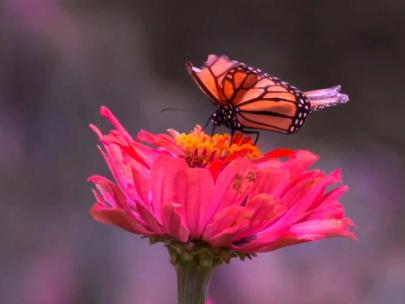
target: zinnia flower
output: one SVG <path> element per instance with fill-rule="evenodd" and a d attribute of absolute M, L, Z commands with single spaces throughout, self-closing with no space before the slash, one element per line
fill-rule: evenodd
<path fill-rule="evenodd" d="M 100 150 L 111 171 L 115 181 L 96 175 L 89 178 L 96 188 L 94 192 L 97 201 L 91 209 L 92 216 L 98 221 L 118 226 L 130 232 L 150 237 L 165 237 L 183 243 L 199 241 L 213 248 L 223 248 L 242 253 L 253 253 L 273 250 L 289 245 L 339 236 L 355 238 L 355 234 L 349 230 L 352 222 L 346 215 L 338 198 L 348 189 L 345 185 L 336 186 L 332 191 L 327 188 L 341 181 L 341 171 L 337 170 L 329 174 L 309 168 L 318 160 L 318 156 L 308 151 L 280 149 L 264 153 L 248 138 L 238 134 L 232 140 L 228 134 L 208 136 L 198 125 L 189 135 L 171 130 L 166 134 L 153 134 L 146 131 L 139 132 L 136 138 L 132 137 L 106 107 L 101 107 L 101 115 L 108 119 L 115 129 L 105 136 L 95 125 L 90 126 L 98 135 L 103 146 Z"/>
<path fill-rule="evenodd" d="M 89 125 L 98 136 L 102 144 L 99 148 L 113 176 L 113 181 L 98 175 L 90 176 L 89 181 L 95 184 L 94 194 L 97 202 L 91 207 L 91 214 L 95 220 L 120 227 L 130 232 L 149 237 L 151 242 L 162 241 L 168 247 L 172 262 L 176 267 L 178 282 L 178 304 L 201 304 L 206 302 L 209 278 L 215 266 L 236 256 L 241 258 L 250 257 L 258 252 L 271 251 L 285 246 L 337 236 L 356 238 L 350 229 L 352 222 L 346 215 L 339 199 L 348 188 L 344 185 L 335 185 L 341 182 L 341 171 L 336 170 L 328 174 L 321 171 L 308 169 L 319 159 L 317 155 L 304 150 L 277 149 L 264 153 L 247 137 L 237 133 L 233 138 L 228 134 L 206 135 L 199 125 L 191 132 L 187 134 L 171 130 L 164 134 L 155 134 L 145 131 L 140 131 L 134 139 L 107 107 L 101 107 L 101 115 L 108 119 L 115 129 L 104 135 L 95 125 Z"/>

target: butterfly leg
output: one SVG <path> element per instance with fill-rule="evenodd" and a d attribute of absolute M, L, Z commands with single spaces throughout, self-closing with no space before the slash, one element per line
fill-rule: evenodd
<path fill-rule="evenodd" d="M 258 132 L 260 131 L 251 131 L 241 130 L 242 133 L 247 134 L 255 134 L 256 136 L 255 141 L 254 139 L 254 144 L 256 145 L 258 141 L 260 133 Z"/>
<path fill-rule="evenodd" d="M 211 121 L 212 117 L 210 117 L 205 124 L 203 128 L 203 132 L 204 131 L 206 130 L 208 126 Z"/>
<path fill-rule="evenodd" d="M 235 133 L 235 129 L 231 128 L 230 127 L 230 132 L 231 140 L 230 144 L 231 146 L 233 142 L 233 138 Z"/>
<path fill-rule="evenodd" d="M 215 132 L 217 126 L 214 122 L 212 125 L 211 136 L 213 136 Z"/>

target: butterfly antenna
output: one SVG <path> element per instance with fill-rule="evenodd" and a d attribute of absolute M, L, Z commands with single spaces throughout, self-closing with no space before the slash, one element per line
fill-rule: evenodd
<path fill-rule="evenodd" d="M 161 113 L 169 111 L 190 111 L 190 109 L 178 108 L 164 108 L 160 110 Z"/>

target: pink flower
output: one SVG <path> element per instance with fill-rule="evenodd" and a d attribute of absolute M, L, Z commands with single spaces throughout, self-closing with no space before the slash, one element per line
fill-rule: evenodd
<path fill-rule="evenodd" d="M 294 151 L 286 149 L 274 150 L 264 154 L 252 143 L 251 139 L 238 134 L 231 140 L 228 134 L 208 136 L 198 126 L 189 135 L 171 130 L 166 134 L 153 134 L 146 131 L 139 132 L 136 138 L 132 137 L 106 107 L 101 107 L 101 113 L 115 128 L 107 134 L 103 134 L 95 125 L 90 126 L 98 135 L 103 146 L 100 150 L 113 176 L 114 181 L 98 175 L 90 176 L 89 181 L 94 183 L 96 202 L 90 210 L 93 218 L 101 222 L 118 226 L 130 232 L 150 237 L 156 236 L 167 237 L 185 243 L 198 240 L 214 248 L 223 248 L 242 253 L 251 253 L 274 250 L 289 245 L 339 236 L 355 238 L 355 234 L 350 229 L 352 222 L 346 215 L 339 199 L 348 188 L 344 185 L 334 186 L 341 181 L 341 171 L 337 170 L 329 174 L 316 170 L 309 169 L 318 159 L 317 155 L 305 150 Z"/>

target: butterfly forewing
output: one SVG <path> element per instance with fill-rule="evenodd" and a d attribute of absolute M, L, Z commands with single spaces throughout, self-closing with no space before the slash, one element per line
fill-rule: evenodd
<path fill-rule="evenodd" d="M 222 81 L 222 89 L 223 93 L 226 98 L 228 103 L 234 105 L 232 106 L 237 106 L 241 99 L 248 94 L 255 94 L 252 90 L 254 86 L 259 80 L 260 75 L 252 71 L 245 64 L 241 64 L 238 66 L 228 71 Z"/>
<path fill-rule="evenodd" d="M 226 103 L 226 99 L 222 91 L 222 81 L 228 71 L 234 67 L 240 64 L 239 62 L 230 60 L 225 56 L 209 55 L 208 59 L 204 66 L 200 69 L 195 67 L 190 63 L 186 63 L 186 68 L 187 70 L 201 89 L 204 92 L 211 98 L 214 103 L 218 104 L 222 104 Z"/>

